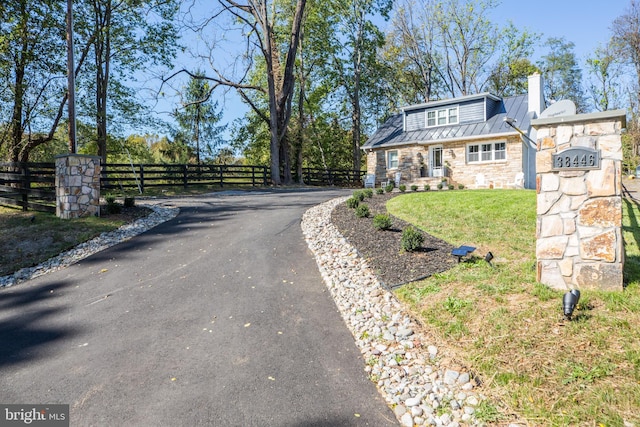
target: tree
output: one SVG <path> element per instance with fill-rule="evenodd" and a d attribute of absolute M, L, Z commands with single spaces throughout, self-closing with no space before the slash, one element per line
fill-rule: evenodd
<path fill-rule="evenodd" d="M 562 38 L 549 38 L 546 43 L 549 52 L 538 64 L 543 73 L 545 98 L 549 101 L 556 101 L 567 99 L 573 101 L 576 105 L 578 112 L 586 111 L 586 103 L 582 86 L 582 71 L 577 62 L 574 51 L 574 43 L 569 42 Z"/>
<path fill-rule="evenodd" d="M 540 71 L 528 58 L 532 56 L 535 41 L 540 35 L 531 33 L 526 30 L 521 31 L 512 24 L 514 23 L 510 22 L 501 32 L 501 36 L 499 40 L 499 48 L 500 56 L 489 78 L 489 88 L 492 93 L 501 96 L 511 96 L 526 93 L 528 88 L 528 76 L 536 72 Z"/>
<path fill-rule="evenodd" d="M 591 77 L 588 87 L 589 95 L 595 109 L 601 111 L 605 111 L 619 106 L 619 98 L 620 82 L 622 75 L 622 71 L 621 66 L 614 51 L 612 49 L 610 44 L 604 47 L 598 47 L 587 60 L 588 72 Z"/>
<path fill-rule="evenodd" d="M 0 115 L 3 124 L 0 136 L 0 147 L 12 161 L 27 161 L 31 149 L 54 138 L 55 129 L 62 115 L 63 103 L 58 109 L 59 113 L 56 117 L 56 102 L 64 92 L 64 81 L 57 77 L 64 75 L 65 59 L 63 55 L 56 55 L 56 51 L 64 52 L 64 27 L 59 26 L 64 20 L 64 9 L 59 2 L 49 0 L 36 3 L 25 0 L 4 1 L 1 10 L 3 18 L 0 22 Z M 55 117 L 51 124 L 51 116 Z"/>
<path fill-rule="evenodd" d="M 497 0 L 445 0 L 437 4 L 435 18 L 439 33 L 439 43 L 443 53 L 444 65 L 440 71 L 440 77 L 451 97 L 470 94 L 480 92 L 485 85 L 488 78 L 487 64 L 494 55 L 499 37 L 497 27 L 489 21 L 487 17 L 488 11 L 496 7 Z"/>
<path fill-rule="evenodd" d="M 439 77 L 442 64 L 440 53 L 436 47 L 437 26 L 435 21 L 431 18 L 436 11 L 435 2 L 431 0 L 407 0 L 397 7 L 395 14 L 391 21 L 390 30 L 387 34 L 386 43 L 382 53 L 384 62 L 388 64 L 387 69 L 390 75 L 388 81 L 392 92 L 401 96 L 390 95 L 390 99 L 402 99 L 404 104 L 413 104 L 427 102 L 437 98 L 440 85 Z"/>
<path fill-rule="evenodd" d="M 87 93 L 92 93 L 94 97 L 93 109 L 96 125 L 97 153 L 106 163 L 107 155 L 108 121 L 110 115 L 117 111 L 121 112 L 120 118 L 133 118 L 142 110 L 142 106 L 134 100 L 134 93 L 123 83 L 134 71 L 143 69 L 144 65 L 159 64 L 169 66 L 177 48 L 177 30 L 173 22 L 179 6 L 176 0 L 157 1 L 153 0 L 92 0 L 84 5 L 84 15 L 87 20 L 79 25 L 79 29 L 84 29 L 90 41 L 94 57 L 92 68 L 94 79 L 93 84 L 85 81 L 88 87 Z"/>
<path fill-rule="evenodd" d="M 215 157 L 217 149 L 223 142 L 222 135 L 226 127 L 217 125 L 221 119 L 222 113 L 217 111 L 218 103 L 210 99 L 211 91 L 208 81 L 203 79 L 204 74 L 200 71 L 196 71 L 196 76 L 191 78 L 185 90 L 181 108 L 174 110 L 173 116 L 179 127 L 180 139 L 195 149 L 197 165 L 201 163 L 201 152 L 205 152 L 208 158 Z"/>
<path fill-rule="evenodd" d="M 335 0 L 322 5 L 330 10 L 334 32 L 331 38 L 332 68 L 330 75 L 339 83 L 349 105 L 348 110 L 351 122 L 353 169 L 360 170 L 361 166 L 362 112 L 362 103 L 368 89 L 373 89 L 374 85 L 373 77 L 377 66 L 377 50 L 384 45 L 384 35 L 372 21 L 374 16 L 381 16 L 386 19 L 391 8 L 392 0 Z"/>
<path fill-rule="evenodd" d="M 256 115 L 268 124 L 270 135 L 270 159 L 271 179 L 274 185 L 291 182 L 290 162 L 286 136 L 291 114 L 295 80 L 294 67 L 306 4 L 306 0 L 298 0 L 294 3 L 287 4 L 273 0 L 248 0 L 245 5 L 232 0 L 218 0 L 220 7 L 211 18 L 202 23 L 195 25 L 203 38 L 207 39 L 204 33 L 212 21 L 226 15 L 231 18 L 233 28 L 241 27 L 245 41 L 246 53 L 240 57 L 244 60 L 244 69 L 237 75 L 228 74 L 218 66 L 212 52 L 210 59 L 212 74 L 203 77 L 214 83 L 211 87 L 212 91 L 221 86 L 236 89 L 241 98 L 248 104 Z M 247 83 L 245 79 L 257 59 L 263 60 L 266 82 L 266 89 L 261 85 Z M 251 99 L 251 93 L 267 94 L 268 104 L 268 114 Z M 285 32 L 276 31 L 283 25 L 282 20 L 288 23 L 289 30 Z M 180 70 L 168 78 L 184 72 L 195 78 L 195 73 L 186 70 Z M 281 179 L 281 165 L 284 177 Z"/>
<path fill-rule="evenodd" d="M 635 111 L 640 107 L 640 3 L 636 0 L 631 0 L 626 13 L 614 20 L 612 27 L 613 36 L 612 41 L 612 47 L 618 56 L 625 62 L 632 67 L 635 73 L 635 92 L 636 96 L 634 97 Z"/>

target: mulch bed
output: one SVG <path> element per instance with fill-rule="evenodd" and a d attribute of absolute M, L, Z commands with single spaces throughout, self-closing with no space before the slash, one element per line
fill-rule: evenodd
<path fill-rule="evenodd" d="M 365 198 L 364 203 L 368 205 L 371 213 L 368 218 L 358 218 L 353 209 L 348 208 L 345 203 L 339 204 L 332 213 L 332 222 L 342 234 L 368 262 L 383 285 L 393 288 L 448 270 L 456 264 L 457 260 L 451 253 L 453 246 L 448 243 L 423 232 L 425 238 L 422 247 L 413 252 L 406 252 L 401 249 L 401 242 L 402 230 L 410 224 L 392 216 L 393 220 L 392 229 L 384 231 L 378 230 L 373 226 L 373 217 L 379 213 L 388 213 L 386 209 L 386 202 L 393 197 L 404 197 L 396 193 L 386 194 L 380 195 L 376 194 L 371 198 Z"/>

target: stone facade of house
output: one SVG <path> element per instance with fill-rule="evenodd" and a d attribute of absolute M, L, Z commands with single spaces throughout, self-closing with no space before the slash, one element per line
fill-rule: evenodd
<path fill-rule="evenodd" d="M 621 175 L 622 157 L 621 132 L 625 125 L 625 111 L 617 111 L 534 120 L 532 124 L 537 130 L 538 151 L 536 156 L 537 218 L 537 247 L 537 280 L 556 289 L 595 289 L 622 290 L 623 282 L 624 249 L 622 237 L 622 206 Z M 553 155 L 575 147 L 583 147 L 589 150 L 599 150 L 600 167 L 581 170 L 573 170 L 553 163 Z"/>
<path fill-rule="evenodd" d="M 485 176 L 487 187 L 496 188 L 506 188 L 508 184 L 514 182 L 516 174 L 523 169 L 523 142 L 519 136 L 506 136 L 499 139 L 492 140 L 482 139 L 459 141 L 451 141 L 441 144 L 444 164 L 446 168 L 445 177 L 448 182 L 457 186 L 461 184 L 468 188 L 474 188 L 477 174 L 481 174 Z M 429 146 L 422 144 L 416 144 L 389 148 L 385 150 L 367 150 L 367 172 L 376 174 L 376 184 L 387 181 L 394 181 L 396 172 L 401 172 L 401 182 L 408 186 L 428 183 L 432 184 L 442 180 L 438 177 L 428 177 L 429 160 Z M 489 162 L 469 163 L 466 158 L 467 146 L 471 144 L 491 143 L 506 142 L 506 159 Z M 387 157 L 389 151 L 398 151 L 398 169 L 387 169 Z"/>
<path fill-rule="evenodd" d="M 68 219 L 90 216 L 98 216 L 100 207 L 99 201 L 100 197 L 100 178 L 101 170 L 100 157 L 71 154 L 67 155 L 57 156 L 55 161 L 56 167 L 56 214 L 59 218 Z"/>

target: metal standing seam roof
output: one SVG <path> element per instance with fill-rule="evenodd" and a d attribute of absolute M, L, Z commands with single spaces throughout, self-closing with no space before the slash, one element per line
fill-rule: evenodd
<path fill-rule="evenodd" d="M 361 148 L 368 149 L 382 148 L 412 144 L 425 144 L 451 141 L 457 139 L 481 138 L 485 136 L 490 136 L 503 134 L 507 135 L 517 133 L 513 128 L 504 123 L 504 118 L 509 117 L 515 119 L 515 125 L 527 134 L 530 127 L 531 116 L 528 111 L 528 95 L 519 95 L 502 99 L 503 108 L 499 108 L 497 113 L 485 121 L 444 126 L 439 126 L 407 132 L 403 132 L 403 112 L 391 117 L 381 126 L 375 132 Z M 450 104 L 456 104 L 457 100 L 453 99 Z"/>

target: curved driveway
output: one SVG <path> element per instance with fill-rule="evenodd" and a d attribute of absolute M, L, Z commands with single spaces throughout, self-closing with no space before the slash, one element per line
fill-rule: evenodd
<path fill-rule="evenodd" d="M 364 372 L 364 361 L 325 286 L 305 242 L 299 224 L 303 212 L 311 206 L 349 192 L 335 190 L 329 191 L 279 192 L 221 195 L 171 200 L 182 211 L 175 219 L 63 270 L 0 291 L 0 403 L 69 403 L 72 426 L 374 426 L 397 425 L 396 419 Z"/>

